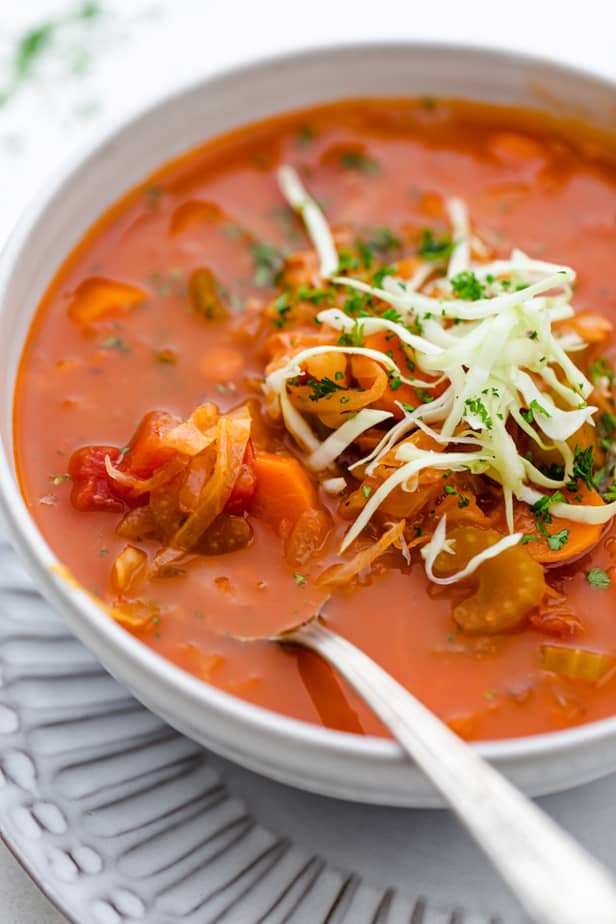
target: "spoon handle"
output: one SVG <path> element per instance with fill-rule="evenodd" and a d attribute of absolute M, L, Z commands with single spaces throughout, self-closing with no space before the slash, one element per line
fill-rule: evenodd
<path fill-rule="evenodd" d="M 287 636 L 290 640 L 316 651 L 344 676 L 392 732 L 405 750 L 429 777 L 473 836 L 537 924 L 616 924 L 616 884 L 608 872 L 549 817 L 458 737 L 439 719 L 362 651 L 315 620 L 298 628 Z"/>

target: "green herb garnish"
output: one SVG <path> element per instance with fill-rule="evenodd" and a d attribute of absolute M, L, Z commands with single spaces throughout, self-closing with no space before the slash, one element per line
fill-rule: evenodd
<path fill-rule="evenodd" d="M 601 378 L 607 378 L 609 382 L 612 382 L 614 375 L 613 369 L 607 357 L 603 356 L 593 361 L 590 365 L 589 370 L 589 378 L 595 385 Z"/>
<path fill-rule="evenodd" d="M 481 299 L 485 293 L 485 286 L 478 278 L 474 272 L 463 271 L 451 278 L 450 283 L 455 294 L 462 300 L 475 301 Z"/>
<path fill-rule="evenodd" d="M 347 170 L 352 170 L 367 175 L 374 175 L 379 173 L 381 169 L 380 164 L 363 151 L 356 149 L 349 149 L 340 153 L 339 160 L 340 166 Z"/>
<path fill-rule="evenodd" d="M 593 568 L 587 573 L 586 578 L 589 585 L 595 588 L 603 590 L 610 586 L 611 580 L 606 571 L 598 567 Z"/>
<path fill-rule="evenodd" d="M 105 349 L 114 349 L 124 353 L 130 352 L 130 348 L 127 343 L 123 338 L 116 336 L 111 336 L 101 343 L 101 347 Z"/>
<path fill-rule="evenodd" d="M 425 260 L 432 262 L 445 261 L 449 258 L 453 249 L 453 242 L 451 238 L 447 233 L 436 237 L 431 229 L 425 229 L 422 234 L 422 238 L 419 246 L 418 255 Z"/>
<path fill-rule="evenodd" d="M 547 541 L 549 548 L 553 551 L 558 551 L 567 543 L 569 535 L 569 529 L 564 527 L 560 532 L 546 536 Z"/>
<path fill-rule="evenodd" d="M 260 241 L 254 241 L 251 246 L 252 254 L 255 265 L 255 270 L 254 281 L 257 286 L 262 287 L 268 287 L 274 285 L 281 270 L 284 263 L 283 257 L 279 250 L 273 245 L 269 243 Z"/>
<path fill-rule="evenodd" d="M 330 397 L 334 392 L 347 390 L 345 387 L 337 384 L 328 377 L 321 379 L 317 379 L 313 377 L 309 377 L 306 383 L 312 390 L 308 396 L 309 400 L 315 402 L 323 398 Z"/>
<path fill-rule="evenodd" d="M 363 345 L 364 331 L 364 325 L 357 320 L 356 320 L 351 328 L 340 335 L 337 341 L 337 345 L 360 347 Z"/>
<path fill-rule="evenodd" d="M 493 422 L 484 403 L 481 398 L 477 397 L 466 399 L 465 404 L 471 414 L 479 417 L 486 428 L 490 431 L 493 427 Z"/>
<path fill-rule="evenodd" d="M 590 446 L 583 450 L 577 446 L 575 450 L 574 460 L 572 470 L 572 477 L 566 486 L 569 491 L 578 491 L 578 481 L 580 481 L 590 490 L 595 490 L 597 486 L 594 477 L 593 447 Z"/>

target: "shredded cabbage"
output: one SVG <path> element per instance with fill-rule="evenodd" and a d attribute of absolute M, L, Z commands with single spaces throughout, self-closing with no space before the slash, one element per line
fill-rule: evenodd
<path fill-rule="evenodd" d="M 340 551 L 344 552 L 363 530 L 385 498 L 398 486 L 402 485 L 425 468 L 435 468 L 455 471 L 468 470 L 479 472 L 485 471 L 485 460 L 480 453 L 439 453 L 431 451 L 421 450 L 411 444 L 405 443 L 398 450 L 399 459 L 405 462 L 371 494 L 369 500 L 346 534 L 340 547 Z"/>
<path fill-rule="evenodd" d="M 314 470 L 320 470 L 328 468 L 343 451 L 351 444 L 366 430 L 393 416 L 391 412 L 367 408 L 363 408 L 352 418 L 346 421 L 337 429 L 331 433 L 323 443 L 308 457 L 307 464 Z"/>
<path fill-rule="evenodd" d="M 432 582 L 441 585 L 447 585 L 455 583 L 468 577 L 476 571 L 478 567 L 486 561 L 496 557 L 506 550 L 518 544 L 523 534 L 515 533 L 507 536 L 472 557 L 465 567 L 459 571 L 446 577 L 440 577 L 434 574 L 433 567 L 437 557 L 442 552 L 453 554 L 452 544 L 455 540 L 446 540 L 446 515 L 443 514 L 431 539 L 421 550 L 421 554 L 425 561 L 426 574 Z"/>
<path fill-rule="evenodd" d="M 332 477 L 320 482 L 323 488 L 329 495 L 336 495 L 341 493 L 346 489 L 347 485 L 345 478 L 341 477 Z"/>
<path fill-rule="evenodd" d="M 278 180 L 281 190 L 292 208 L 301 215 L 320 259 L 320 270 L 322 278 L 327 278 L 335 273 L 338 267 L 339 261 L 332 234 L 323 213 L 314 199 L 310 197 L 303 185 L 296 170 L 290 166 L 284 165 L 278 169 Z"/>
<path fill-rule="evenodd" d="M 448 278 L 452 278 L 461 272 L 468 270 L 470 257 L 471 242 L 469 218 L 466 204 L 460 199 L 455 196 L 446 201 L 447 208 L 452 226 L 454 246 L 451 254 L 447 271 Z"/>
<path fill-rule="evenodd" d="M 446 202 L 454 244 L 445 275 L 435 279 L 434 262 L 421 262 L 409 281 L 389 274 L 377 285 L 349 275 L 335 275 L 334 258 L 327 242 L 332 241 L 323 216 L 291 168 L 281 168 L 280 183 L 291 205 L 302 215 L 332 285 L 365 293 L 377 304 L 395 309 L 386 316 L 350 316 L 338 308 L 323 309 L 316 318 L 324 330 L 353 332 L 353 346 L 323 346 L 304 350 L 267 377 L 267 388 L 279 396 L 285 425 L 309 455 L 309 465 L 326 468 L 369 426 L 376 409 L 367 407 L 320 442 L 301 414 L 293 408 L 287 392 L 287 380 L 301 371 L 301 363 L 314 354 L 331 351 L 363 355 L 378 362 L 390 375 L 426 394 L 418 407 L 397 403 L 403 418 L 395 421 L 372 451 L 349 467 L 373 476 L 383 458 L 394 449 L 399 466 L 377 487 L 343 539 L 342 552 L 356 539 L 387 496 L 398 486 L 406 486 L 423 468 L 443 468 L 485 474 L 501 485 L 510 535 L 472 560 L 463 573 L 439 580 L 431 572 L 439 541 L 446 549 L 444 518 L 424 553 L 432 581 L 451 584 L 520 539 L 513 527 L 513 499 L 532 504 L 547 496 L 541 491 L 562 488 L 573 477 L 575 435 L 586 425 L 593 425 L 597 408 L 587 403 L 594 387 L 570 356 L 587 346 L 579 333 L 559 329 L 553 325 L 576 315 L 571 302 L 576 275 L 572 267 L 533 258 L 515 248 L 508 259 L 485 260 L 489 252 L 474 235 L 465 202 L 454 197 Z M 552 515 L 573 521 L 601 525 L 616 515 L 616 502 L 598 505 L 553 503 L 550 508 Z M 563 467 L 562 478 L 545 474 L 522 453 L 512 435 L 518 427 L 539 449 L 557 454 Z M 381 332 L 396 337 L 403 347 L 414 375 L 403 374 L 388 353 L 361 346 L 364 337 Z M 419 428 L 444 447 L 442 452 L 421 451 L 404 437 Z M 464 271 L 473 277 L 477 299 L 458 297 L 455 277 Z M 442 394 L 431 394 L 437 384 Z"/>

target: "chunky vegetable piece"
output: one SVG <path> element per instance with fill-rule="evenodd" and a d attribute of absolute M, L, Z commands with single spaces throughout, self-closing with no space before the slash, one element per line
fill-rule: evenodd
<path fill-rule="evenodd" d="M 454 606 L 453 615 L 458 625 L 465 631 L 472 633 L 490 633 L 506 631 L 516 628 L 523 622 L 533 608 L 539 605 L 545 593 L 545 584 L 543 570 L 530 556 L 524 548 L 517 546 L 503 552 L 495 558 L 483 562 L 475 573 L 473 582 L 476 586 L 473 593 Z M 450 533 L 449 540 L 453 547 L 452 555 L 442 551 L 435 564 L 435 572 L 443 577 L 463 569 L 474 556 L 497 543 L 502 537 L 493 530 L 479 530 L 472 527 L 459 527 Z"/>
<path fill-rule="evenodd" d="M 296 459 L 287 455 L 278 455 L 259 450 L 255 457 L 256 488 L 251 501 L 251 511 L 257 518 L 262 519 L 278 529 L 282 528 L 284 523 L 294 526 L 302 515 L 316 508 L 317 498 L 313 483 Z"/>
<path fill-rule="evenodd" d="M 281 117 L 210 143 L 164 169 L 102 218 L 59 272 L 36 317 L 19 373 L 15 419 L 16 462 L 25 498 L 44 535 L 78 579 L 128 632 L 198 677 L 267 707 L 348 731 L 383 734 L 378 721 L 344 684 L 335 684 L 302 652 L 266 645 L 241 646 L 227 636 L 238 624 L 252 638 L 322 609 L 334 628 L 357 643 L 465 737 L 473 739 L 532 734 L 616 714 L 616 621 L 613 616 L 616 575 L 616 379 L 614 373 L 616 158 L 608 144 L 542 117 L 460 103 L 379 100 L 342 103 Z"/>
<path fill-rule="evenodd" d="M 613 671 L 616 667 L 616 655 L 608 654 L 577 648 L 568 648 L 552 645 L 543 645 L 541 649 L 542 664 L 545 669 L 559 675 L 574 679 L 579 679 L 591 682 L 599 682 L 609 671 Z"/>

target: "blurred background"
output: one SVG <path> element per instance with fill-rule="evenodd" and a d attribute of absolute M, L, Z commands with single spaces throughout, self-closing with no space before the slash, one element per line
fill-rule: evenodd
<path fill-rule="evenodd" d="M 347 42 L 355 40 L 409 38 L 476 44 L 543 55 L 616 77 L 616 5 L 613 0 L 587 0 L 582 4 L 563 4 L 548 0 L 519 0 L 513 5 L 487 0 L 341 0 L 139 0 L 0 0 L 0 246 L 25 206 L 56 167 L 107 128 L 150 101 L 216 69 L 266 53 L 322 43 Z M 63 919 L 52 910 L 6 850 L 0 844 L 0 921 L 4 924 L 59 924 Z"/>
<path fill-rule="evenodd" d="M 582 4 L 562 4 L 547 0 L 519 0 L 514 4 L 501 4 L 488 0 L 433 0 L 429 3 L 421 0 L 279 0 L 0 0 L 0 241 L 8 231 L 28 197 L 43 184 L 50 171 L 90 137 L 139 106 L 218 67 L 264 53 L 318 43 L 348 41 L 355 39 L 404 37 L 483 44 L 547 55 L 616 75 L 616 6 L 612 0 L 587 0 Z"/>

